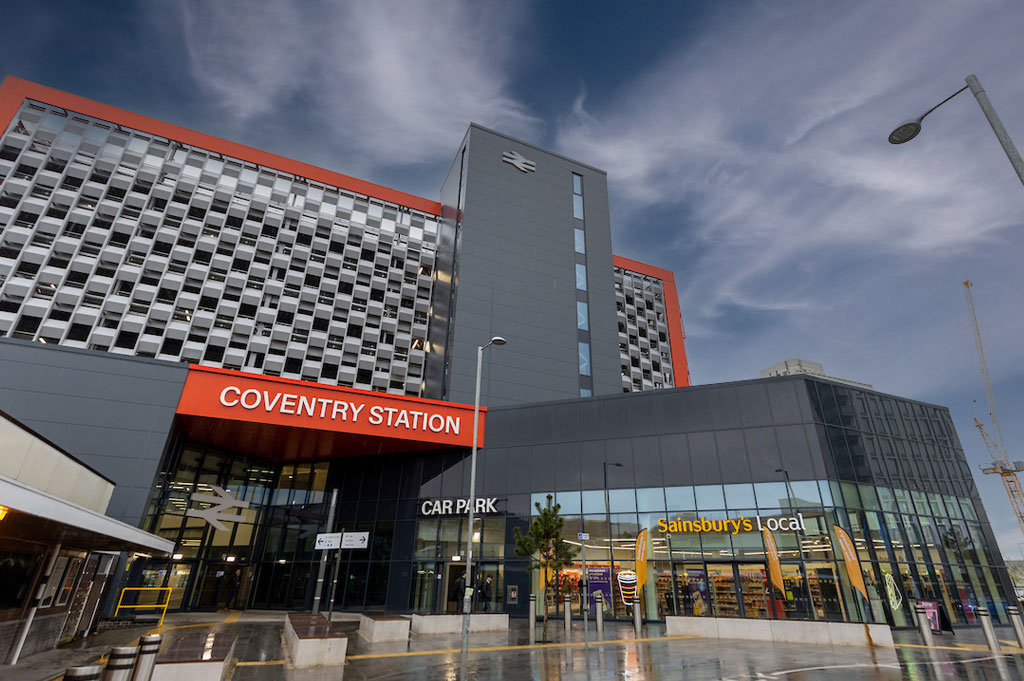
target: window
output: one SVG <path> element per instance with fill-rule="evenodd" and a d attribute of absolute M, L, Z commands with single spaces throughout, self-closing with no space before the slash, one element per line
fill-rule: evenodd
<path fill-rule="evenodd" d="M 585 231 L 579 228 L 574 228 L 574 238 L 575 252 L 583 254 L 586 252 L 585 247 Z"/>
<path fill-rule="evenodd" d="M 586 376 L 591 376 L 590 359 L 590 350 L 589 343 L 583 342 L 578 342 L 579 368 L 579 374 Z"/>
<path fill-rule="evenodd" d="M 587 280 L 586 265 L 579 263 L 575 264 L 576 282 L 576 287 L 578 290 L 585 291 L 587 290 Z"/>
<path fill-rule="evenodd" d="M 115 347 L 130 349 L 134 348 L 140 333 L 121 330 L 115 342 Z"/>
<path fill-rule="evenodd" d="M 580 330 L 589 330 L 588 309 L 588 303 L 581 301 L 577 301 L 577 328 Z"/>
<path fill-rule="evenodd" d="M 573 181 L 573 216 L 577 219 L 584 219 L 582 185 L 582 178 L 580 175 L 573 173 L 572 177 Z"/>
<path fill-rule="evenodd" d="M 161 349 L 161 354 L 179 355 L 183 344 L 183 339 L 166 338 L 163 343 Z"/>

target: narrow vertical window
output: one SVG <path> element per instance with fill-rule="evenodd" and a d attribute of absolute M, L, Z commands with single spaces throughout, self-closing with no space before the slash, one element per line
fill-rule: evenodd
<path fill-rule="evenodd" d="M 577 301 L 577 328 L 580 330 L 589 330 L 588 311 L 588 303 L 581 301 Z"/>
<path fill-rule="evenodd" d="M 573 173 L 573 214 L 575 219 L 584 219 L 583 204 L 582 178 L 580 175 Z"/>
<path fill-rule="evenodd" d="M 585 233 L 583 229 L 575 228 L 574 231 L 574 239 L 575 251 L 576 253 L 585 254 L 586 250 L 585 245 Z"/>
<path fill-rule="evenodd" d="M 589 343 L 583 342 L 578 342 L 579 368 L 579 373 L 584 376 L 591 376 L 590 357 L 590 347 Z"/>
<path fill-rule="evenodd" d="M 576 282 L 576 287 L 578 290 L 585 291 L 587 290 L 587 278 L 586 265 L 579 263 L 575 264 Z"/>

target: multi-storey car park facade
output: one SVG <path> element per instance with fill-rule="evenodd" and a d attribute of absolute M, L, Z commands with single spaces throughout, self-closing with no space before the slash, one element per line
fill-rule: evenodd
<path fill-rule="evenodd" d="M 956 624 L 973 624 L 978 606 L 1005 617 L 1009 580 L 946 409 L 806 377 L 791 377 L 691 388 L 673 274 L 613 255 L 605 172 L 472 124 L 434 202 L 247 148 L 16 79 L 7 79 L 0 92 L 0 407 L 117 482 L 107 513 L 175 542 L 173 555 L 129 561 L 130 583 L 173 587 L 174 607 L 205 610 L 222 604 L 226 573 L 240 570 L 246 607 L 310 608 L 317 564 L 312 537 L 326 528 L 329 492 L 341 491 L 334 527 L 371 533 L 367 551 L 342 553 L 341 578 L 329 594 L 338 608 L 443 613 L 457 608 L 453 594 L 469 529 L 455 509 L 467 495 L 476 347 L 500 334 L 509 344 L 489 350 L 482 377 L 486 416 L 477 492 L 488 502 L 473 529 L 475 572 L 495 578 L 491 607 L 523 615 L 535 578 L 510 544 L 514 528 L 528 525 L 534 504 L 552 493 L 567 517 L 566 539 L 586 531 L 590 590 L 605 589 L 611 616 L 629 615 L 615 586 L 622 571 L 635 570 L 637 536 L 650 538 L 643 614 L 888 622 L 906 626 L 912 601 L 936 602 Z M 693 528 L 700 523 L 795 516 L 803 522 L 776 534 L 784 586 L 771 584 L 761 534 Z M 856 594 L 837 544 L 837 527 L 853 536 L 867 591 Z M 564 572 L 547 607 L 557 612 L 566 592 L 579 614 L 581 564 Z M 228 516 L 218 520 L 209 496 L 223 491 Z"/>
<path fill-rule="evenodd" d="M 682 346 L 684 336 L 673 272 L 665 270 L 617 256 L 615 256 L 615 290 L 623 391 L 629 392 L 689 385 L 689 372 Z M 683 378 L 676 383 L 676 371 Z"/>

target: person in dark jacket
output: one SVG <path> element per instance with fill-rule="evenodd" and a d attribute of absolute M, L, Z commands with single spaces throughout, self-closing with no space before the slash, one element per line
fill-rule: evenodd
<path fill-rule="evenodd" d="M 484 582 L 479 586 L 478 590 L 479 608 L 485 612 L 489 611 L 490 603 L 493 592 L 492 576 L 488 576 Z"/>
<path fill-rule="evenodd" d="M 450 594 L 450 600 L 455 602 L 455 612 L 457 613 L 462 611 L 462 605 L 465 592 L 465 587 L 466 583 L 464 574 L 461 574 L 456 580 L 453 589 L 453 593 Z"/>
<path fill-rule="evenodd" d="M 236 607 L 236 599 L 241 583 L 241 569 L 236 569 L 233 575 L 230 577 L 226 587 L 227 591 L 225 602 L 225 609 L 231 609 Z"/>

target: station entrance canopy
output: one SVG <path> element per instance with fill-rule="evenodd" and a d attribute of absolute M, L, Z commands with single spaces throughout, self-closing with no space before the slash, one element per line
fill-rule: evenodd
<path fill-rule="evenodd" d="M 335 386 L 208 367 L 190 366 L 177 410 L 177 419 L 190 439 L 267 459 L 282 461 L 321 460 L 348 456 L 468 448 L 472 446 L 473 406 Z M 484 411 L 482 407 L 478 443 L 483 445 Z"/>

